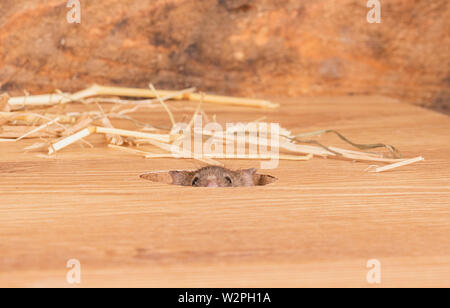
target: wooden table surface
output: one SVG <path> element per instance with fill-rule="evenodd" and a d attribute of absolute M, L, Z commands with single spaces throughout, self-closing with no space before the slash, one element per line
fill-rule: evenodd
<path fill-rule="evenodd" d="M 272 122 L 278 122 L 297 133 L 327 128 L 337 129 L 358 143 L 386 142 L 395 145 L 408 157 L 424 156 L 426 161 L 379 174 L 365 172 L 369 164 L 318 158 L 303 162 L 282 161 L 277 169 L 264 171 L 280 179 L 276 184 L 256 188 L 208 189 L 173 186 L 141 180 L 138 175 L 146 171 L 196 168 L 201 164 L 188 160 L 148 160 L 129 154 L 106 148 L 102 138 L 94 136 L 89 139 L 97 147 L 90 149 L 76 144 L 62 151 L 54 158 L 45 158 L 36 153 L 25 153 L 23 149 L 35 141 L 0 144 L 0 287 L 72 287 L 122 286 L 155 287 L 299 287 L 326 286 L 389 287 L 450 286 L 450 117 L 381 97 L 323 97 L 317 98 L 278 99 L 283 105 L 278 111 L 262 111 L 245 108 L 206 107 L 208 115 L 216 114 L 219 122 L 250 121 L 264 115 Z M 78 259 L 81 265 L 81 284 L 71 286 L 66 280 L 68 259 Z M 381 265 L 381 284 L 370 285 L 366 278 L 368 271 L 367 260 L 378 259 Z M 153 123 L 168 123 L 167 116 L 160 108 L 139 115 L 140 119 Z M 196 108 L 191 102 L 184 108 L 172 104 L 178 121 Z M 259 167 L 256 161 L 224 161 L 229 168 Z M 342 145 L 334 136 L 324 136 L 321 140 L 325 144 Z"/>

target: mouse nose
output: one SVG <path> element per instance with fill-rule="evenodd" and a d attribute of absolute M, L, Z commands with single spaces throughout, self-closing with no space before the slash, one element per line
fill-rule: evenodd
<path fill-rule="evenodd" d="M 216 181 L 208 181 L 207 187 L 218 187 L 218 185 Z"/>

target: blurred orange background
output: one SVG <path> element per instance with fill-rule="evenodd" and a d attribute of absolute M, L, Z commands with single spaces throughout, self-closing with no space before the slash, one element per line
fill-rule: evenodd
<path fill-rule="evenodd" d="M 162 89 L 179 89 L 195 86 L 200 90 L 214 93 L 255 97 L 282 96 L 374 94 L 397 98 L 403 101 L 450 113 L 449 32 L 450 9 L 447 0 L 420 1 L 410 0 L 381 1 L 381 23 L 369 24 L 366 18 L 368 11 L 365 0 L 302 0 L 237 0 L 233 1 L 219 0 L 190 1 L 186 0 L 111 0 L 81 1 L 81 24 L 68 24 L 66 16 L 70 10 L 67 0 L 1 0 L 0 8 L 0 92 L 8 92 L 12 95 L 22 95 L 24 91 L 39 93 L 60 90 L 75 91 L 95 83 L 145 88 L 149 82 Z"/>

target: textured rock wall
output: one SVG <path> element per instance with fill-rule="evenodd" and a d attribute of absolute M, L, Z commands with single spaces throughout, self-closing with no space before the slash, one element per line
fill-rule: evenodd
<path fill-rule="evenodd" d="M 233 1 L 225 0 L 81 0 L 82 18 L 81 24 L 69 24 L 66 19 L 68 0 L 0 0 L 0 92 L 23 93 L 24 89 L 34 93 L 52 91 L 56 88 L 69 91 L 77 90 L 93 83 L 111 84 L 145 87 L 150 81 L 162 88 L 181 88 L 195 86 L 201 90 L 225 94 L 256 96 L 272 95 L 375 94 L 387 95 L 420 105 L 431 105 L 437 108 L 449 108 L 450 95 L 449 50 L 450 42 L 449 31 L 450 9 L 447 0 L 402 0 L 382 1 L 382 24 L 369 24 L 366 20 L 366 0 L 237 0 Z"/>

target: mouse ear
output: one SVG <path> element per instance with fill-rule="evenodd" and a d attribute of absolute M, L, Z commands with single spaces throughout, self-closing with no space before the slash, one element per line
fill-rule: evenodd
<path fill-rule="evenodd" d="M 173 182 L 172 180 L 172 184 L 177 185 L 186 185 L 187 180 L 190 176 L 190 172 L 184 171 L 170 171 L 169 174 L 171 175 Z"/>
<path fill-rule="evenodd" d="M 253 176 L 257 171 L 259 169 L 253 168 L 249 169 L 245 169 L 241 171 L 242 173 Z"/>
<path fill-rule="evenodd" d="M 256 181 L 255 180 L 255 175 L 257 171 L 257 169 L 253 168 L 249 169 L 245 169 L 240 171 L 242 181 L 244 186 L 254 186 Z"/>

